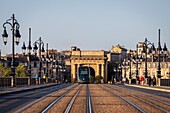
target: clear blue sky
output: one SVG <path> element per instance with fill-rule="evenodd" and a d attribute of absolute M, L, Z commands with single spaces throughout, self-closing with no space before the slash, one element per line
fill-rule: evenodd
<path fill-rule="evenodd" d="M 26 41 L 26 45 L 28 45 L 28 29 L 32 27 L 32 42 L 35 42 L 41 36 L 45 44 L 49 42 L 49 48 L 53 48 L 59 50 L 70 50 L 71 46 L 75 45 L 79 47 L 83 50 L 110 50 L 112 46 L 119 44 L 126 47 L 128 49 L 135 49 L 137 41 L 138 42 L 144 41 L 145 38 L 154 43 L 157 48 L 158 34 L 158 29 L 161 29 L 161 41 L 162 47 L 165 41 L 169 50 L 170 48 L 170 0 L 1 0 L 0 5 L 0 31 L 2 35 L 3 29 L 2 24 L 14 14 L 20 25 L 20 31 L 22 36 L 20 43 L 18 47 L 16 47 L 16 52 L 21 53 L 21 47 L 24 41 Z M 1 35 L 0 42 L 0 47 L 2 54 L 6 54 L 11 52 L 11 36 L 10 27 L 7 27 L 9 36 L 8 42 L 6 47 L 3 43 L 2 37 Z"/>

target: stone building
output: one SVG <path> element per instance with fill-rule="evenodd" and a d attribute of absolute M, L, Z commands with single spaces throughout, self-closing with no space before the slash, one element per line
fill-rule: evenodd
<path fill-rule="evenodd" d="M 136 80 L 137 76 L 142 77 L 140 76 L 145 76 L 146 70 L 147 68 L 147 75 L 151 76 L 151 79 L 154 75 L 155 76 L 157 77 L 158 65 L 158 49 L 156 49 L 154 55 L 151 51 L 152 48 L 148 47 L 147 52 L 147 62 L 146 60 L 146 56 L 143 56 L 142 51 L 143 53 L 143 42 L 139 42 L 137 45 L 138 49 L 137 47 L 136 50 L 132 50 L 129 56 L 128 54 L 127 56 L 124 63 L 123 61 L 122 68 L 122 74 L 124 78 Z M 168 50 L 166 54 L 163 54 L 163 52 L 160 53 L 162 53 L 160 57 L 161 77 L 162 75 L 161 79 L 170 79 L 170 55 Z M 138 60 L 135 59 L 138 58 Z M 131 79 L 130 77 L 131 74 Z"/>
<path fill-rule="evenodd" d="M 72 82 L 76 82 L 77 80 L 77 70 L 79 66 L 86 66 L 90 67 L 91 75 L 94 76 L 100 75 L 104 78 L 104 82 L 107 82 L 107 58 L 106 51 L 102 50 L 91 51 L 85 50 L 80 50 L 80 49 L 76 47 L 72 47 L 71 50 L 71 76 Z"/>

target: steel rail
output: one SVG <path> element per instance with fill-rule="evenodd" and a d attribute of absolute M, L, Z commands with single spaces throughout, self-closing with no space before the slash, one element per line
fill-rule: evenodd
<path fill-rule="evenodd" d="M 165 104 L 169 106 L 170 106 L 170 103 L 162 101 L 163 100 L 156 99 L 152 97 L 146 97 L 151 99 L 157 101 L 163 104 Z M 145 97 L 143 95 L 140 96 Z"/>
<path fill-rule="evenodd" d="M 80 92 L 81 88 L 82 90 L 82 85 L 77 91 L 76 93 L 71 100 L 64 113 L 69 113 L 71 109 L 76 98 Z"/>
<path fill-rule="evenodd" d="M 138 97 L 131 95 L 128 94 L 130 96 L 143 102 L 146 103 L 164 112 L 169 113 L 170 111 L 168 111 L 164 109 L 163 108 L 151 103 L 152 103 Z M 169 106 L 169 103 L 158 100 L 155 101 L 161 102 L 160 102 Z M 106 86 L 110 88 L 113 89 L 112 87 Z M 154 101 L 155 99 L 152 98 Z M 118 91 L 118 90 L 117 91 Z M 126 93 L 127 94 L 127 93 Z"/>
<path fill-rule="evenodd" d="M 90 92 L 88 84 L 87 83 L 86 90 L 87 95 L 86 98 L 86 104 L 87 102 L 86 108 L 86 112 L 89 113 L 93 113 L 92 104 Z"/>
<path fill-rule="evenodd" d="M 46 98 L 51 95 L 57 93 L 55 92 L 59 92 L 59 91 L 64 89 L 68 87 L 67 86 L 66 84 L 62 85 L 58 85 L 57 89 L 60 89 L 56 91 L 42 97 L 32 102 L 21 108 L 14 112 L 15 113 L 20 113 L 29 108 L 40 101 Z M 51 88 L 50 87 L 50 89 L 51 89 Z"/>
<path fill-rule="evenodd" d="M 122 96 L 119 95 L 107 89 L 105 85 L 105 87 L 100 85 L 99 86 L 103 88 L 112 94 L 122 99 L 131 105 L 138 110 L 143 113 L 147 113 L 147 112 L 138 106 L 127 99 Z"/>
<path fill-rule="evenodd" d="M 162 100 L 151 97 L 147 96 L 149 97 L 146 97 L 156 101 L 163 103 L 161 104 L 165 104 L 169 106 L 170 106 L 170 103 L 163 101 Z M 136 95 L 138 96 L 145 97 L 142 95 L 138 95 L 140 94 Z M 119 88 L 121 87 L 117 86 L 115 87 Z M 117 89 L 117 91 L 118 91 L 118 90 Z"/>
<path fill-rule="evenodd" d="M 169 113 L 170 111 L 168 111 L 164 109 L 163 108 L 151 103 L 152 102 L 149 102 L 140 98 L 136 97 L 132 95 L 129 95 L 132 97 L 137 99 L 150 105 L 164 112 Z"/>
<path fill-rule="evenodd" d="M 77 85 L 67 91 L 57 98 L 50 104 L 40 113 L 47 113 L 55 104 L 56 103 L 63 97 L 70 92 L 77 86 L 79 85 L 77 83 Z"/>

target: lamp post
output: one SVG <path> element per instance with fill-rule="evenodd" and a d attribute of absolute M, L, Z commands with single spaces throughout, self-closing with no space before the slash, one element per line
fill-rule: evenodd
<path fill-rule="evenodd" d="M 158 29 L 158 66 L 157 73 L 158 81 L 158 85 L 160 85 L 160 78 L 162 77 L 161 74 L 161 65 L 160 67 L 161 61 L 161 56 L 163 52 L 165 59 L 166 60 L 167 49 L 166 44 L 164 44 L 164 48 L 163 49 L 161 48 L 160 37 L 160 29 Z"/>
<path fill-rule="evenodd" d="M 161 78 L 161 73 L 160 60 L 161 52 L 162 50 L 160 42 L 160 28 L 158 31 L 158 64 L 157 77 L 160 78 Z"/>
<path fill-rule="evenodd" d="M 27 48 L 28 54 L 28 72 L 29 80 L 28 85 L 32 84 L 31 83 L 31 49 L 32 51 L 31 42 L 31 28 L 29 28 L 29 43 Z M 26 50 L 25 41 L 24 43 L 23 41 L 23 45 L 22 49 L 24 56 L 26 52 Z"/>
<path fill-rule="evenodd" d="M 59 82 L 59 78 L 58 71 L 58 61 L 56 57 L 56 63 L 55 61 L 56 65 L 56 69 L 55 67 L 56 73 L 56 78 L 55 79 L 57 83 Z"/>
<path fill-rule="evenodd" d="M 46 56 L 46 79 L 47 77 L 46 82 L 47 84 L 48 82 L 48 65 L 50 58 L 49 60 L 48 49 L 48 44 L 47 42 L 47 46 L 46 53 L 47 51 Z"/>
<path fill-rule="evenodd" d="M 138 67 L 139 58 L 138 55 L 138 45 L 137 43 L 136 50 L 136 79 L 138 82 L 139 85 L 139 80 Z"/>
<path fill-rule="evenodd" d="M 11 76 L 13 76 L 13 80 L 12 87 L 15 87 L 16 86 L 16 82 L 15 78 L 16 80 L 15 71 L 15 55 L 14 57 L 15 53 L 15 50 L 14 41 L 15 41 L 17 46 L 19 44 L 19 40 L 21 36 L 19 32 L 19 28 L 20 26 L 18 22 L 15 18 L 14 13 L 11 18 L 11 19 L 6 20 L 6 21 L 3 25 L 4 31 L 2 35 L 4 43 L 6 46 L 8 34 L 7 33 L 5 25 L 7 25 L 7 24 L 11 26 L 12 30 L 12 56 L 11 69 L 12 71 Z M 15 39 L 14 38 L 15 36 Z"/>
<path fill-rule="evenodd" d="M 41 78 L 40 80 L 41 77 L 41 73 L 42 63 L 42 59 L 41 55 L 44 55 L 45 50 L 44 49 L 44 43 L 41 39 L 41 38 L 40 36 L 39 40 L 35 41 L 33 45 L 34 45 L 34 49 L 33 47 L 35 54 L 36 57 L 38 48 L 39 48 L 39 71 L 38 75 L 39 79 L 39 85 L 40 83 Z M 39 47 L 37 47 L 37 43 L 39 46 Z"/>
<path fill-rule="evenodd" d="M 56 57 L 54 53 L 53 54 L 53 50 L 52 48 L 52 53 L 50 57 L 51 65 L 52 70 L 51 73 L 52 71 L 52 76 L 51 77 L 54 82 L 54 70 L 56 63 Z"/>
<path fill-rule="evenodd" d="M 114 85 L 117 79 L 116 76 L 117 76 L 116 71 L 117 73 L 116 67 L 113 67 L 114 76 L 113 77 L 113 83 Z"/>
<path fill-rule="evenodd" d="M 61 58 L 62 58 L 61 61 L 62 71 L 61 75 L 62 73 L 62 83 L 64 83 L 66 78 L 65 75 L 66 70 L 65 69 L 65 55 L 62 55 Z"/>
<path fill-rule="evenodd" d="M 164 48 L 163 49 L 161 48 L 160 39 L 160 28 L 158 31 L 158 46 L 157 50 L 158 56 L 158 64 L 157 73 L 158 83 L 160 86 L 160 78 L 162 77 L 161 74 L 161 65 L 160 67 L 161 59 L 161 55 L 164 54 L 166 58 L 167 50 L 166 44 L 164 44 Z M 143 55 L 145 55 L 145 78 L 149 77 L 148 76 L 147 67 L 147 57 L 148 51 L 147 50 L 149 45 L 151 45 L 151 49 L 153 57 L 153 62 L 154 60 L 154 55 L 156 50 L 153 43 L 150 42 L 146 39 L 148 38 L 145 38 L 143 49 Z"/>
<path fill-rule="evenodd" d="M 121 74 L 122 72 L 122 67 L 120 63 L 118 67 L 119 77 L 119 82 L 123 81 L 122 80 L 122 76 Z"/>
<path fill-rule="evenodd" d="M 124 72 L 124 80 L 126 80 L 126 60 L 125 58 L 123 62 Z"/>
<path fill-rule="evenodd" d="M 131 72 L 131 67 L 132 57 L 131 59 L 132 55 L 132 50 L 129 50 L 128 54 L 128 58 L 129 70 L 130 70 L 129 75 L 129 84 L 131 84 L 132 75 Z"/>
<path fill-rule="evenodd" d="M 141 52 L 143 52 L 143 56 L 145 56 L 145 78 L 149 77 L 148 76 L 147 63 L 148 58 L 147 60 L 148 51 L 148 46 L 151 45 L 152 51 L 153 56 L 155 53 L 155 49 L 154 44 L 147 40 L 147 39 L 146 37 L 144 43 L 143 47 L 143 51 Z"/>

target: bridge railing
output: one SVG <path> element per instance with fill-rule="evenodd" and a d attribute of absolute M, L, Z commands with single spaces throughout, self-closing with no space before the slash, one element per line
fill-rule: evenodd
<path fill-rule="evenodd" d="M 0 77 L 0 87 L 11 87 L 12 85 L 12 77 Z M 29 78 L 27 77 L 17 77 L 16 80 L 16 86 L 21 86 L 28 85 Z M 31 78 L 31 85 L 37 84 L 36 83 L 36 82 L 35 78 Z M 48 78 L 48 83 L 51 83 L 56 82 L 50 78 Z M 39 83 L 43 84 L 44 82 L 43 78 L 41 78 L 41 82 Z"/>
<path fill-rule="evenodd" d="M 160 84 L 162 86 L 170 86 L 170 79 L 161 79 Z"/>

